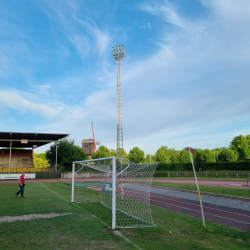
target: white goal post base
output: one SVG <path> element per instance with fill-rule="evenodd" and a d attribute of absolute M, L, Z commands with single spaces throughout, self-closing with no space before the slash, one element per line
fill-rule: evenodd
<path fill-rule="evenodd" d="M 81 161 L 73 162 L 72 169 L 72 187 L 71 202 L 100 202 L 103 206 L 112 211 L 112 215 L 110 219 L 111 223 L 110 227 L 113 229 L 118 228 L 128 228 L 151 227 L 156 226 L 153 221 L 150 205 L 150 196 L 151 184 L 154 173 L 158 163 L 142 164 L 134 163 L 124 158 L 112 157 Z"/>

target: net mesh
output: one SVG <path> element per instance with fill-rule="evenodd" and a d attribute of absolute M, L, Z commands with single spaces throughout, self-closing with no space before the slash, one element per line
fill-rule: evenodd
<path fill-rule="evenodd" d="M 150 205 L 150 195 L 151 183 L 157 163 L 145 164 L 140 164 L 131 162 L 123 158 L 115 158 L 116 164 L 116 170 L 115 174 L 116 180 L 116 201 L 115 205 L 116 209 L 116 228 L 128 228 L 149 227 L 156 226 L 153 221 Z M 107 208 L 112 210 L 112 172 L 113 174 L 112 167 L 113 159 L 101 159 L 103 160 L 92 161 L 85 161 L 75 164 L 74 182 L 73 186 L 74 190 L 74 196 L 72 201 L 77 202 L 99 202 Z"/>

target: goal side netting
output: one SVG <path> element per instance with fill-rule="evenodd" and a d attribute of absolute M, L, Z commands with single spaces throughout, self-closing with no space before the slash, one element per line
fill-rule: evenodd
<path fill-rule="evenodd" d="M 99 202 L 104 206 L 102 211 L 106 210 L 109 215 L 110 227 L 115 228 L 128 228 L 151 227 L 156 226 L 153 221 L 150 205 L 150 193 L 152 180 L 157 164 L 158 163 L 142 164 L 134 163 L 124 158 L 112 157 L 98 159 L 74 162 L 72 168 L 72 189 L 71 202 Z"/>

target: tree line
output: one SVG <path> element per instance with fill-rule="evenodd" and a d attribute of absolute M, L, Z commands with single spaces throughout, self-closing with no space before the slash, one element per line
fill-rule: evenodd
<path fill-rule="evenodd" d="M 225 162 L 246 161 L 250 160 L 250 135 L 245 136 L 239 135 L 232 140 L 229 147 L 216 148 L 211 150 L 209 149 L 194 149 L 194 153 L 190 153 L 193 157 L 194 162 Z M 172 163 L 191 163 L 190 154 L 188 149 L 178 150 L 172 149 L 165 146 L 161 146 L 153 156 L 149 154 L 145 155 L 144 151 L 136 147 L 130 150 L 128 154 L 123 149 L 123 157 L 128 159 L 134 162 L 143 163 L 155 162 Z M 117 155 L 114 149 L 109 150 L 106 146 L 101 146 L 96 153 L 91 154 L 93 159 L 108 157 Z M 117 156 L 121 156 L 121 149 Z"/>
<path fill-rule="evenodd" d="M 170 163 L 191 163 L 190 154 L 187 149 L 179 150 L 172 149 L 165 146 L 161 146 L 154 155 L 149 154 L 145 155 L 144 151 L 137 147 L 132 148 L 128 153 L 123 149 L 119 149 L 118 155 L 114 149 L 109 149 L 105 146 L 100 146 L 97 151 L 92 154 L 91 158 L 94 159 L 109 157 L 114 156 L 121 157 L 123 152 L 123 157 L 128 159 L 133 162 L 142 163 L 151 163 L 155 162 Z M 191 154 L 194 161 L 197 164 L 205 162 L 225 162 L 248 161 L 250 160 L 250 135 L 243 136 L 242 134 L 238 136 L 234 137 L 229 146 L 230 147 L 226 147 L 211 149 L 194 149 Z M 57 145 L 58 164 L 63 165 L 64 169 L 70 169 L 73 161 L 78 161 L 88 159 L 84 151 L 81 147 L 74 144 L 74 140 L 71 140 L 66 138 L 58 142 Z M 51 165 L 55 164 L 56 147 L 54 143 L 50 148 L 45 154 L 46 158 Z"/>

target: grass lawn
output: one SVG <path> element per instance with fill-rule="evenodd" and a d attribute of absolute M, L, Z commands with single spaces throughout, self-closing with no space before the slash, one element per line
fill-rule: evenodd
<path fill-rule="evenodd" d="M 99 203 L 83 203 L 75 205 L 70 204 L 70 197 L 71 191 L 70 186 L 64 184 L 60 182 L 53 183 L 47 182 L 27 183 L 25 193 L 26 199 L 15 198 L 15 193 L 18 189 L 18 183 L 0 183 L 0 217 L 5 216 L 14 216 L 34 214 L 57 213 L 71 213 L 73 214 L 47 219 L 35 219 L 27 221 L 6 222 L 0 223 L 0 249 L 63 249 L 136 249 L 132 244 L 117 236 L 103 223 L 109 223 L 110 219 L 109 217 L 110 211 L 104 207 Z M 248 249 L 250 248 L 250 233 L 244 232 L 207 221 L 205 229 L 202 224 L 202 220 L 153 206 L 152 207 L 154 222 L 159 226 L 152 228 L 130 229 L 121 229 L 120 232 L 142 249 L 151 249 L 155 250 L 172 249 Z"/>
<path fill-rule="evenodd" d="M 250 191 L 249 193 L 247 189 L 228 187 L 215 186 L 203 185 L 199 185 L 199 188 L 201 192 L 205 192 L 217 194 L 227 195 L 231 196 L 249 198 L 250 200 Z M 174 188 L 180 189 L 197 191 L 197 187 L 196 184 L 177 183 L 159 182 L 152 182 L 152 185 L 156 186 L 160 186 Z"/>
<path fill-rule="evenodd" d="M 245 182 L 246 185 L 247 183 L 247 178 L 242 178 L 226 177 L 210 177 L 212 176 L 205 177 L 197 176 L 198 180 L 206 180 L 223 181 L 238 181 Z M 152 179 L 164 179 L 169 180 L 174 179 L 178 180 L 176 179 L 185 180 L 195 180 L 194 174 L 193 176 L 186 176 L 188 177 L 184 176 L 185 177 L 181 176 L 177 177 L 178 176 L 162 177 L 155 177 Z M 250 184 L 250 177 L 249 179 L 249 186 Z"/>

